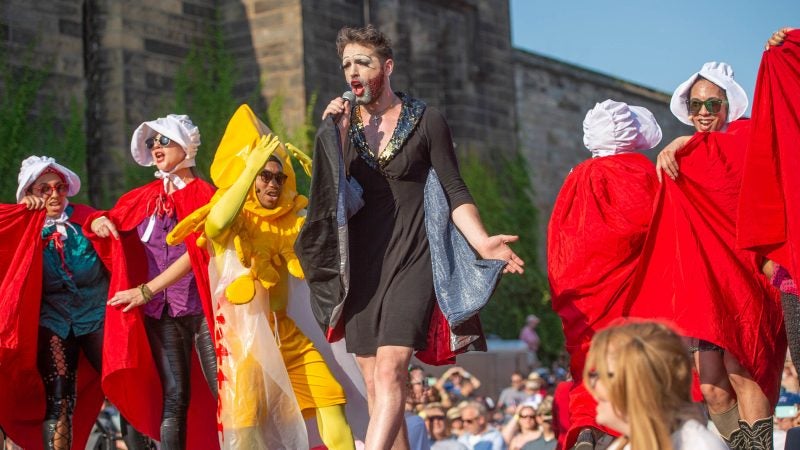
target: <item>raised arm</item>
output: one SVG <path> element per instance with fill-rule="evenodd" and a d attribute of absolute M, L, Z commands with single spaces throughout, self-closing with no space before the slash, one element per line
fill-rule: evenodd
<path fill-rule="evenodd" d="M 278 138 L 272 135 L 262 137 L 249 154 L 243 171 L 234 183 L 222 196 L 211 209 L 205 223 L 205 233 L 207 237 L 213 239 L 219 236 L 229 228 L 241 209 L 256 177 L 264 167 L 268 158 L 280 144 Z"/>

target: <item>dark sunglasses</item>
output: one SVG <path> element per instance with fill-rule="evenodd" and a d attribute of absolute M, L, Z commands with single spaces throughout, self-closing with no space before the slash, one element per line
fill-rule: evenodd
<path fill-rule="evenodd" d="M 593 370 L 589 372 L 587 376 L 589 384 L 592 389 L 594 389 L 597 382 L 600 376 L 600 374 Z M 608 378 L 613 378 L 614 374 L 613 372 L 610 372 L 606 374 Z"/>
<path fill-rule="evenodd" d="M 716 98 L 711 98 L 703 100 L 693 98 L 687 101 L 687 106 L 689 111 L 691 115 L 695 115 L 699 113 L 704 105 L 708 112 L 714 114 L 719 113 L 723 104 L 727 104 L 727 101 L 722 99 Z"/>
<path fill-rule="evenodd" d="M 52 186 L 48 184 L 42 184 L 36 188 L 32 189 L 33 194 L 40 197 L 49 197 L 54 190 L 60 195 L 66 195 L 69 189 L 69 184 L 60 183 L 58 185 Z"/>
<path fill-rule="evenodd" d="M 173 141 L 168 137 L 162 135 L 158 137 L 157 141 L 160 147 L 164 147 L 168 146 Z M 155 145 L 156 141 L 155 137 L 152 137 L 145 140 L 145 145 L 148 150 L 152 150 Z"/>
<path fill-rule="evenodd" d="M 289 176 L 284 173 L 280 172 L 275 173 L 265 169 L 259 173 L 259 176 L 264 183 L 267 184 L 274 180 L 278 186 L 282 186 Z"/>
<path fill-rule="evenodd" d="M 520 415 L 519 418 L 522 419 L 535 419 L 536 416 L 534 415 Z"/>
<path fill-rule="evenodd" d="M 427 419 L 431 421 L 443 421 L 445 420 L 445 416 L 443 415 L 430 415 L 432 416 L 427 416 Z"/>

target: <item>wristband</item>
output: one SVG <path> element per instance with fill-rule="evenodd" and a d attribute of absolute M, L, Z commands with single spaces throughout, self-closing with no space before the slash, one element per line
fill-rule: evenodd
<path fill-rule="evenodd" d="M 154 294 L 151 290 L 147 285 L 143 283 L 138 286 L 138 288 L 140 291 L 142 296 L 145 301 L 145 303 L 149 303 L 152 299 Z"/>

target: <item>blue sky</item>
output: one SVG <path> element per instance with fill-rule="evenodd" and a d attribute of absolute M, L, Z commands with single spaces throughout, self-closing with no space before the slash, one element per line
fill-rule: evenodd
<path fill-rule="evenodd" d="M 652 1 L 614 0 L 510 0 L 513 44 L 517 47 L 670 93 L 705 62 L 714 60 L 728 62 L 734 69 L 736 79 L 748 93 L 751 100 L 764 43 L 773 32 L 784 25 L 800 28 L 800 0 L 774 0 L 763 2 L 755 0 L 707 0 L 703 1 L 673 0 Z"/>

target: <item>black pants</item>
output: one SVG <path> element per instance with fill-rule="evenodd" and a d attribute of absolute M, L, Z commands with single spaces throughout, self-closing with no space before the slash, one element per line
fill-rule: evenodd
<path fill-rule="evenodd" d="M 203 315 L 172 317 L 165 311 L 160 319 L 145 316 L 145 322 L 148 338 L 161 380 L 164 400 L 162 414 L 161 439 L 162 449 L 182 449 L 185 445 L 185 426 L 190 394 L 191 353 L 193 344 L 196 349 L 205 378 L 213 395 L 217 398 L 217 386 L 216 375 L 217 371 L 215 351 L 207 323 Z"/>

